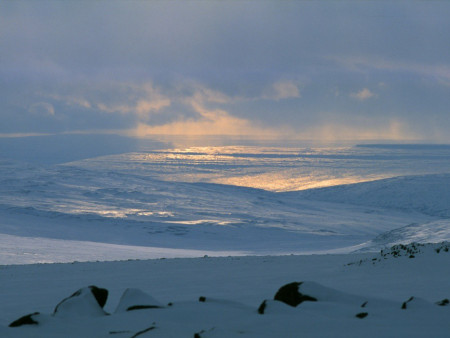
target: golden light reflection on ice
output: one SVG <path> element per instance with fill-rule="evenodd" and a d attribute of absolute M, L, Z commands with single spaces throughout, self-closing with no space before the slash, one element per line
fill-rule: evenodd
<path fill-rule="evenodd" d="M 334 156 L 339 152 L 345 153 L 348 148 L 302 148 L 255 147 L 247 146 L 231 146 L 219 147 L 191 147 L 183 149 L 164 150 L 143 155 L 136 154 L 134 160 L 138 162 L 143 161 L 154 164 L 160 164 L 167 167 L 164 173 L 158 173 L 159 178 L 170 181 L 217 183 L 262 189 L 277 192 L 290 191 L 355 183 L 391 177 L 392 175 L 376 173 L 370 174 L 365 171 L 364 176 L 360 175 L 357 169 L 346 168 L 341 170 L 336 170 Z"/>
<path fill-rule="evenodd" d="M 278 192 L 301 190 L 370 181 L 398 176 L 439 173 L 448 170 L 447 157 L 437 156 L 428 149 L 401 147 L 388 147 L 338 146 L 334 145 L 298 147 L 294 146 L 288 147 L 242 146 L 208 146 L 153 150 L 101 157 L 76 163 L 97 170 L 101 168 L 126 174 L 137 174 L 165 181 L 195 183 L 213 183 L 255 188 Z"/>
<path fill-rule="evenodd" d="M 205 220 L 202 219 L 198 220 L 187 220 L 167 221 L 163 222 L 166 223 L 171 223 L 178 224 L 193 225 L 212 224 L 224 226 L 228 226 L 234 223 L 231 221 L 215 220 L 207 219 Z"/>
<path fill-rule="evenodd" d="M 304 177 L 290 178 L 278 173 L 268 173 L 255 176 L 246 176 L 217 179 L 214 183 L 242 186 L 267 190 L 276 192 L 304 190 L 308 189 L 356 183 L 385 178 L 388 176 L 358 177 L 352 177 L 334 178 L 322 176 L 311 177 L 311 176 Z"/>

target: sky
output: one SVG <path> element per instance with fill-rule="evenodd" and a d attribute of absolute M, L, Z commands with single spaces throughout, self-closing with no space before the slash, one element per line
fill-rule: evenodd
<path fill-rule="evenodd" d="M 450 2 L 443 1 L 115 1 L 3 1 L 0 8 L 0 137 L 66 134 L 103 134 L 150 138 L 160 135 L 205 136 L 223 136 L 247 138 L 332 141 L 347 140 L 388 140 L 392 141 L 450 143 Z"/>

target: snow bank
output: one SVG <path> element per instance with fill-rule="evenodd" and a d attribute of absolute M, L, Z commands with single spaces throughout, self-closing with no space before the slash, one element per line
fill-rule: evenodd
<path fill-rule="evenodd" d="M 182 259 L 96 263 L 58 264 L 1 267 L 0 281 L 7 292 L 0 294 L 0 336 L 5 337 L 244 337 L 377 337 L 398 336 L 421 337 L 425 336 L 446 337 L 450 329 L 449 285 L 450 271 L 445 268 L 450 262 L 449 242 L 432 245 L 414 244 L 394 247 L 377 255 L 369 254 L 301 256 Z M 74 286 L 91 282 L 108 290 L 108 299 L 99 301 L 93 292 L 94 287 L 83 288 L 73 294 Z M 22 317 L 22 325 L 7 326 Z M 73 295 L 60 302 L 66 295 Z M 44 290 L 41 285 L 49 286 Z"/>

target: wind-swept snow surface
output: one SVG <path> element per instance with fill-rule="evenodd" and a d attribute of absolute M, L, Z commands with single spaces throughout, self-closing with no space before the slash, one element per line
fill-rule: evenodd
<path fill-rule="evenodd" d="M 356 246 L 372 239 L 381 233 L 406 226 L 412 223 L 423 223 L 432 221 L 436 218 L 416 212 L 391 210 L 387 212 L 379 207 L 313 201 L 291 195 L 250 188 L 201 183 L 166 182 L 149 177 L 110 172 L 100 176 L 94 171 L 69 167 L 31 169 L 21 168 L 17 172 L 18 179 L 3 179 L 0 198 L 2 258 L 4 263 L 21 263 L 67 261 L 67 254 L 71 254 L 74 260 L 120 259 L 119 252 L 123 253 L 122 258 L 146 258 L 182 256 L 190 256 L 196 250 L 199 255 L 221 255 L 225 252 L 236 254 L 275 254 L 320 252 L 337 250 L 350 251 Z M 94 242 L 118 245 L 116 251 L 113 246 L 99 245 L 95 249 Z M 107 259 L 107 251 L 115 251 Z M 172 253 L 165 249 L 175 249 Z M 50 248 L 45 256 L 46 247 Z M 134 253 L 131 246 L 136 246 Z"/>
<path fill-rule="evenodd" d="M 438 175 L 419 175 L 403 176 L 387 179 L 355 184 L 343 185 L 336 187 L 317 189 L 294 193 L 304 198 L 316 200 L 341 203 L 384 208 L 394 210 L 400 210 L 418 212 L 429 215 L 446 218 L 450 218 L 450 174 L 442 174 Z"/>
<path fill-rule="evenodd" d="M 60 165 L 42 166 L 7 160 L 0 161 L 0 263 L 4 264 L 145 258 L 266 254 L 349 252 L 362 249 L 372 250 L 401 241 L 406 243 L 419 240 L 434 242 L 450 239 L 444 225 L 450 214 L 450 147 L 383 147 L 309 148 L 298 149 L 247 147 L 203 147 L 155 151 L 108 156 Z M 284 192 L 288 190 L 329 185 L 325 188 Z M 369 182 L 355 183 L 376 178 L 385 178 Z M 401 173 L 417 175 L 397 176 Z"/>
<path fill-rule="evenodd" d="M 3 337 L 254 337 L 447 337 L 450 329 L 449 282 L 450 270 L 446 268 L 450 262 L 449 242 L 432 245 L 412 244 L 408 246 L 400 246 L 375 254 L 205 258 L 117 262 L 7 266 L 1 267 L 0 282 L 5 291 L 0 296 L 0 333 Z"/>

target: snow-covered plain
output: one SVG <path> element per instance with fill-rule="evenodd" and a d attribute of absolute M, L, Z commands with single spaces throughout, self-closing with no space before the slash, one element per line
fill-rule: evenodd
<path fill-rule="evenodd" d="M 313 148 L 202 147 L 110 155 L 57 165 L 41 165 L 5 160 L 0 162 L 0 243 L 1 247 L 0 264 L 13 264 L 117 259 L 233 255 L 350 252 L 364 248 L 378 249 L 383 246 L 419 238 L 434 242 L 448 239 L 445 223 L 450 213 L 450 175 L 450 147 L 417 146 L 361 147 Z M 304 190 L 312 186 L 319 187 L 325 185 L 329 187 Z"/>
<path fill-rule="evenodd" d="M 106 156 L 55 165 L 34 164 L 7 159 L 0 160 L 0 265 L 0 284 L 4 291 L 0 296 L 0 337 L 126 337 L 141 336 L 178 337 L 183 336 L 226 337 L 239 335 L 257 337 L 338 336 L 447 336 L 449 307 L 433 304 L 450 296 L 449 254 L 436 248 L 443 245 L 427 246 L 411 257 L 380 256 L 379 250 L 400 243 L 437 243 L 450 240 L 450 146 L 395 146 L 371 145 L 354 147 L 310 148 L 205 147 L 139 152 Z M 110 293 L 105 309 L 112 316 L 78 317 L 72 312 L 103 313 L 101 309 L 80 310 L 92 302 L 75 304 L 65 317 L 51 315 L 55 306 L 78 289 L 90 285 L 108 289 Z M 115 313 L 120 296 L 128 288 L 138 288 L 163 304 L 174 302 L 172 307 Z M 308 281 L 300 286 L 320 301 L 302 304 L 295 308 L 270 300 L 283 284 Z M 6 328 L 13 320 L 36 310 L 38 325 Z M 126 302 L 150 298 L 135 290 Z M 259 314 L 257 310 L 263 299 L 268 299 L 265 314 Z M 412 296 L 406 310 L 400 306 Z M 74 262 L 76 264 L 24 264 Z M 356 314 L 366 312 L 367 316 L 359 319 Z M 112 262 L 78 263 L 83 261 L 108 261 Z M 206 302 L 197 301 L 200 296 L 206 296 Z"/>

